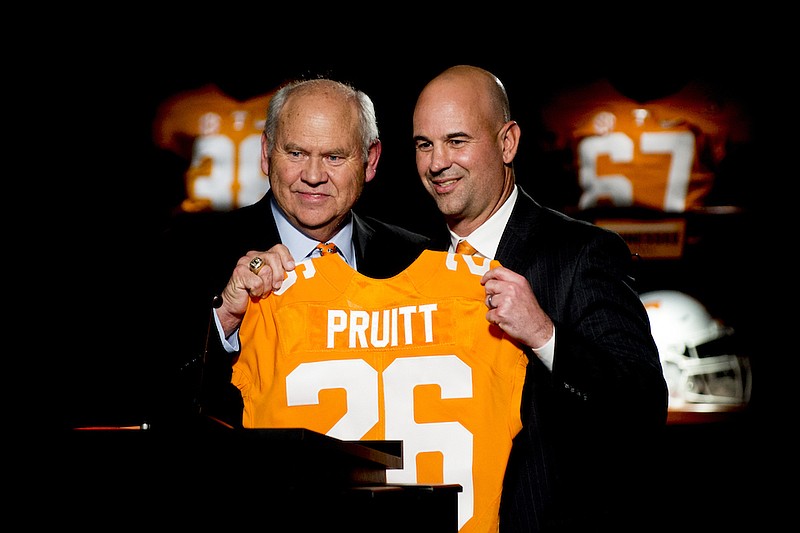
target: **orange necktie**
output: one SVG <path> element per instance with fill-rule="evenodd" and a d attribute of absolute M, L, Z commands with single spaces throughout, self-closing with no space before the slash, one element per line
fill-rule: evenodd
<path fill-rule="evenodd" d="M 315 247 L 319 252 L 321 256 L 338 253 L 338 249 L 334 243 L 331 242 L 327 243 L 320 243 Z"/>
<path fill-rule="evenodd" d="M 456 253 L 467 255 L 473 255 L 477 253 L 477 250 L 465 240 L 461 240 L 463 241 L 457 242 Z"/>

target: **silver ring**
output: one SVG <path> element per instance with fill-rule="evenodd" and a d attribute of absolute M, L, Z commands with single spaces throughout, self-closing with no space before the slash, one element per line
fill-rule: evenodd
<path fill-rule="evenodd" d="M 249 264 L 249 268 L 254 274 L 258 274 L 259 270 L 263 267 L 264 262 L 260 257 L 256 257 L 251 260 Z"/>
<path fill-rule="evenodd" d="M 493 295 L 489 295 L 488 300 L 488 306 L 490 309 L 494 309 L 493 302 L 492 304 L 492 299 Z"/>

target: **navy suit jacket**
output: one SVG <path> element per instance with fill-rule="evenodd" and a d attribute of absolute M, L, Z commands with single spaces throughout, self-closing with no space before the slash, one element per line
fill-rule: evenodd
<path fill-rule="evenodd" d="M 667 391 L 646 313 L 633 284 L 631 250 L 618 234 L 570 217 L 539 204 L 522 190 L 500 241 L 496 258 L 503 265 L 527 278 L 543 310 L 552 318 L 556 328 L 555 360 L 551 373 L 531 351 L 522 405 L 523 429 L 515 440 L 507 469 L 501 506 L 501 532 L 576 531 L 622 530 L 633 526 L 648 513 L 648 504 L 655 504 L 655 497 L 647 488 L 657 477 L 656 448 L 658 435 L 666 423 Z M 650 519 L 642 531 L 653 525 Z"/>

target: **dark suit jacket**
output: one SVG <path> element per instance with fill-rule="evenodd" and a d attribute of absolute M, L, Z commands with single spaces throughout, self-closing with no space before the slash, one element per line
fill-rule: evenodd
<path fill-rule="evenodd" d="M 648 514 L 647 505 L 655 501 L 647 486 L 656 479 L 656 439 L 666 421 L 667 393 L 657 350 L 650 334 L 648 318 L 633 285 L 631 253 L 620 235 L 543 207 L 522 190 L 500 242 L 496 257 L 503 265 L 527 277 L 539 302 L 556 325 L 555 363 L 551 373 L 531 352 L 522 406 L 523 429 L 515 440 L 507 470 L 501 508 L 501 532 L 622 530 Z M 640 530 L 652 530 L 652 516 Z"/>
<path fill-rule="evenodd" d="M 160 291 L 159 312 L 164 321 L 159 328 L 167 338 L 157 364 L 164 381 L 156 388 L 161 393 L 154 397 L 153 411 L 164 418 L 162 424 L 181 425 L 200 411 L 237 427 L 241 426 L 241 395 L 230 382 L 232 357 L 222 347 L 210 318 L 212 300 L 225 286 L 239 258 L 252 250 L 266 250 L 281 242 L 270 208 L 271 190 L 258 203 L 229 212 L 187 215 L 175 220 L 163 236 L 160 264 L 156 265 L 156 274 L 165 282 Z M 431 243 L 429 238 L 380 221 L 353 213 L 355 253 L 359 271 L 369 277 L 380 278 L 390 277 L 405 269 Z"/>

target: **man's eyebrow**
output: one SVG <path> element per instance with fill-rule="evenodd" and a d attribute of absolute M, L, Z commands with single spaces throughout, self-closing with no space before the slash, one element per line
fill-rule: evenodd
<path fill-rule="evenodd" d="M 470 135 L 465 132 L 460 132 L 456 132 L 450 133 L 445 136 L 446 139 L 450 139 L 458 137 L 470 137 Z M 417 135 L 413 137 L 413 141 L 430 141 L 427 137 L 421 135 Z"/>

